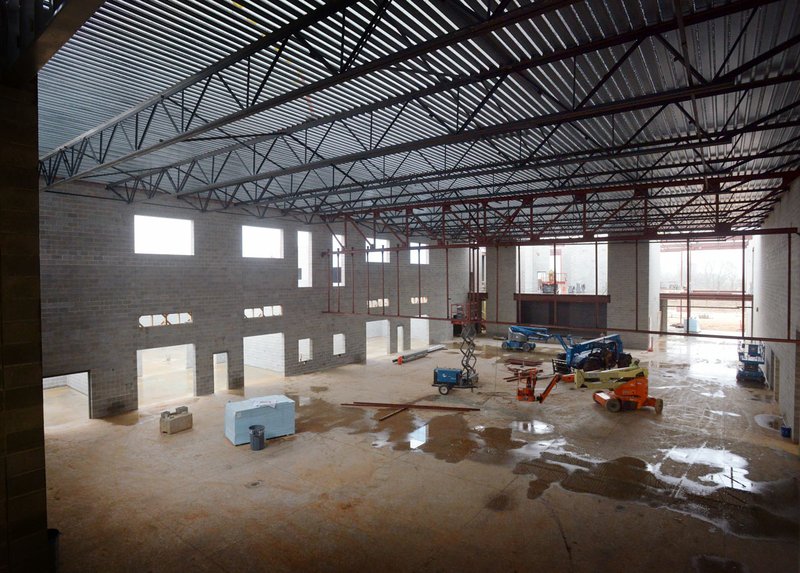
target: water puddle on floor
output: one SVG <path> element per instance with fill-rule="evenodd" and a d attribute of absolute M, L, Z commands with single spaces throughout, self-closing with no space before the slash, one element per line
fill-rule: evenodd
<path fill-rule="evenodd" d="M 310 386 L 310 389 L 312 392 L 319 393 L 328 391 L 329 388 L 326 386 Z"/>
<path fill-rule="evenodd" d="M 528 434 L 540 435 L 549 434 L 554 432 L 554 426 L 540 421 L 533 420 L 525 421 L 515 421 L 511 423 L 512 430 Z"/>
<path fill-rule="evenodd" d="M 286 395 L 297 403 L 295 423 L 296 433 L 310 432 L 315 433 L 324 433 L 338 427 L 347 427 L 352 429 L 354 433 L 361 433 L 369 430 L 369 424 L 367 418 L 367 412 L 361 408 L 339 406 L 318 398 L 299 396 L 295 394 Z"/>
<path fill-rule="evenodd" d="M 756 485 L 747 478 L 749 464 L 745 458 L 729 451 L 703 447 L 696 448 L 673 448 L 666 450 L 659 450 L 664 456 L 663 460 L 653 465 L 651 470 L 660 480 L 695 494 L 708 495 L 725 486 L 733 490 L 753 491 Z"/>
<path fill-rule="evenodd" d="M 693 573 L 748 573 L 749 569 L 740 562 L 735 561 L 716 556 L 708 555 L 697 555 L 692 557 L 691 562 Z"/>
<path fill-rule="evenodd" d="M 510 510 L 512 507 L 511 501 L 508 495 L 504 494 L 498 494 L 492 498 L 486 503 L 485 507 L 493 511 L 497 511 L 497 512 Z"/>
<path fill-rule="evenodd" d="M 716 415 L 722 416 L 741 417 L 740 414 L 739 414 L 732 412 L 723 411 L 717 410 L 709 410 L 710 413 Z"/>
<path fill-rule="evenodd" d="M 779 431 L 783 423 L 781 417 L 775 415 L 767 414 L 759 414 L 754 416 L 754 421 L 760 426 L 769 429 Z"/>
<path fill-rule="evenodd" d="M 432 455 L 437 459 L 450 463 L 457 463 L 467 459 L 483 463 L 502 464 L 511 461 L 510 452 L 527 446 L 527 441 L 513 439 L 511 427 L 504 428 L 480 426 L 470 427 L 465 417 L 461 414 L 438 415 L 426 422 L 414 415 L 409 415 L 405 412 L 386 420 L 381 426 L 372 445 L 376 447 L 390 446 L 395 450 L 403 451 L 408 450 Z"/>
<path fill-rule="evenodd" d="M 115 425 L 132 426 L 138 424 L 141 417 L 138 411 L 133 411 L 118 415 L 102 418 L 100 419 L 104 421 Z"/>
<path fill-rule="evenodd" d="M 716 390 L 718 391 L 710 392 L 702 392 L 699 394 L 706 397 L 715 398 L 723 398 L 725 397 L 725 393 L 720 390 Z"/>
<path fill-rule="evenodd" d="M 635 457 L 625 456 L 606 461 L 596 461 L 566 452 L 564 445 L 557 440 L 550 443 L 541 443 L 538 455 L 516 464 L 514 474 L 532 476 L 527 493 L 528 499 L 537 499 L 555 484 L 568 491 L 646 505 L 655 508 L 661 507 L 705 521 L 729 533 L 742 536 L 797 539 L 800 529 L 797 510 L 798 496 L 796 479 L 768 482 L 755 482 L 747 478 L 747 459 L 732 452 L 703 447 L 661 450 L 664 459 L 653 465 Z"/>

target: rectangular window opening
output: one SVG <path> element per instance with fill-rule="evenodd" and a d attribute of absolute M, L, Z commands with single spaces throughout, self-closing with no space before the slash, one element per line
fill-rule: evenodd
<path fill-rule="evenodd" d="M 333 253 L 331 258 L 332 270 L 331 274 L 332 286 L 337 287 L 345 286 L 345 260 L 346 256 L 342 254 L 345 244 L 343 235 L 334 234 L 332 238 L 332 249 Z"/>
<path fill-rule="evenodd" d="M 366 239 L 366 249 L 368 249 L 366 256 L 367 262 L 374 263 L 390 263 L 390 252 L 378 250 L 379 249 L 386 249 L 390 248 L 389 240 L 383 239 Z"/>
<path fill-rule="evenodd" d="M 190 256 L 194 255 L 193 221 L 191 220 L 134 215 L 134 253 L 139 254 L 178 255 Z"/>
<path fill-rule="evenodd" d="M 410 242 L 410 264 L 418 264 L 425 265 L 429 264 L 429 250 L 424 248 L 429 245 L 426 243 L 422 243 Z"/>
<path fill-rule="evenodd" d="M 312 286 L 312 240 L 311 233 L 306 231 L 297 231 L 297 238 L 298 266 L 298 287 L 305 288 Z"/>
<path fill-rule="evenodd" d="M 345 334 L 341 333 L 333 334 L 333 356 L 339 356 L 345 354 L 346 350 L 346 339 Z"/>
<path fill-rule="evenodd" d="M 312 340 L 308 338 L 298 340 L 298 354 L 299 362 L 306 362 L 312 360 Z"/>
<path fill-rule="evenodd" d="M 282 305 L 269 305 L 267 306 L 244 309 L 244 318 L 258 318 L 269 317 L 282 316 Z"/>
<path fill-rule="evenodd" d="M 148 315 L 144 315 L 140 316 L 138 321 L 139 327 L 144 328 L 159 326 L 166 326 L 192 323 L 192 314 L 184 311 L 179 313 L 168 313 Z"/>
<path fill-rule="evenodd" d="M 283 259 L 283 231 L 279 229 L 262 227 L 242 226 L 242 256 L 245 258 L 268 258 Z"/>

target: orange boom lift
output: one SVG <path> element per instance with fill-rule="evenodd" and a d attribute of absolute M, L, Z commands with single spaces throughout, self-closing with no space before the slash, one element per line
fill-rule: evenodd
<path fill-rule="evenodd" d="M 650 397 L 646 370 L 641 370 L 633 379 L 623 382 L 611 390 L 594 392 L 593 397 L 594 401 L 603 406 L 610 412 L 618 412 L 622 410 L 635 410 L 644 407 L 653 407 L 657 415 L 662 413 L 664 400 Z M 555 373 L 541 394 L 536 395 L 535 390 L 538 373 L 538 368 L 522 368 L 513 370 L 514 375 L 505 380 L 517 380 L 517 400 L 529 402 L 543 402 L 558 382 L 574 382 L 575 374 L 563 374 Z"/>
<path fill-rule="evenodd" d="M 537 396 L 535 393 L 535 389 L 538 373 L 538 368 L 531 368 L 516 370 L 516 376 L 510 377 L 512 381 L 515 377 L 518 383 L 517 390 L 517 400 L 531 402 L 535 401 L 540 403 L 544 401 L 555 386 L 559 381 L 574 382 L 574 374 L 560 374 L 556 373 L 550 381 L 543 392 Z"/>
<path fill-rule="evenodd" d="M 635 410 L 645 407 L 653 407 L 656 414 L 661 414 L 663 407 L 663 400 L 654 398 L 649 396 L 649 392 L 648 379 L 646 375 L 641 374 L 629 381 L 628 381 L 612 390 L 604 391 L 596 391 L 593 395 L 594 401 L 603 406 L 610 412 L 618 412 L 622 410 Z"/>

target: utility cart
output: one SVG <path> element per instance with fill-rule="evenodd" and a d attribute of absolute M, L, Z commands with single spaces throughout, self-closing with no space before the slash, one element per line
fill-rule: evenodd
<path fill-rule="evenodd" d="M 761 367 L 765 362 L 765 349 L 763 343 L 759 342 L 749 342 L 742 341 L 739 343 L 738 354 L 739 364 L 736 377 L 737 381 L 742 382 L 750 382 L 765 383 L 765 377 Z"/>

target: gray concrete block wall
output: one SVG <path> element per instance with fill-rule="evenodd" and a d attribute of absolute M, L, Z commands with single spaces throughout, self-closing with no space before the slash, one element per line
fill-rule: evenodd
<path fill-rule="evenodd" d="M 386 263 L 368 262 L 363 251 L 347 257 L 345 286 L 333 289 L 332 309 L 344 312 L 353 312 L 353 288 L 355 288 L 355 312 L 369 314 L 361 319 L 363 323 L 384 318 L 390 319 L 391 352 L 395 352 L 397 348 L 397 326 L 403 326 L 404 348 L 410 348 L 410 319 L 394 317 L 426 315 L 430 317 L 429 334 L 431 344 L 452 339 L 452 326 L 449 320 L 450 304 L 466 303 L 468 286 L 468 249 L 445 250 L 432 248 L 428 249 L 429 263 L 421 265 L 411 264 L 409 250 L 392 251 Z M 364 249 L 365 239 L 361 236 L 348 229 L 347 248 Z M 368 300 L 390 299 L 388 307 L 368 308 Z M 391 248 L 400 247 L 400 240 L 392 235 L 377 234 L 377 238 L 389 240 Z M 420 296 L 429 298 L 427 303 L 412 305 L 411 298 Z M 430 244 L 430 240 L 423 238 L 411 238 L 415 242 Z M 334 227 L 338 234 L 344 234 L 340 227 Z M 354 268 L 356 284 L 352 284 Z"/>
<path fill-rule="evenodd" d="M 204 213 L 155 205 L 121 203 L 43 193 L 41 197 L 41 274 L 44 290 L 42 305 L 44 376 L 86 370 L 91 371 L 91 416 L 100 417 L 137 408 L 136 349 L 194 343 L 196 350 L 196 394 L 213 393 L 213 353 L 228 352 L 229 387 L 243 386 L 243 336 L 283 332 L 286 344 L 286 374 L 290 375 L 363 360 L 364 332 L 353 320 L 325 315 L 327 260 L 314 255 L 314 287 L 297 288 L 296 231 L 303 227 L 287 219 L 265 220 L 228 214 Z M 190 219 L 194 222 L 195 256 L 138 255 L 133 252 L 133 218 L 135 214 Z M 246 259 L 241 257 L 241 225 L 282 228 L 284 232 L 284 259 Z M 146 328 L 138 327 L 139 315 L 189 311 L 194 319 L 191 324 Z M 282 317 L 245 319 L 243 308 L 279 304 L 284 308 Z M 314 337 L 314 360 L 304 363 L 297 362 L 297 339 Z M 349 350 L 342 356 L 332 356 L 331 331 L 346 333 Z M 312 226 L 314 253 L 330 245 L 330 234 L 324 227 Z"/>
<path fill-rule="evenodd" d="M 791 246 L 791 267 L 788 260 L 788 243 L 786 235 L 763 235 L 754 238 L 754 265 L 753 288 L 754 323 L 753 334 L 756 338 L 783 338 L 800 336 L 800 237 L 793 235 Z M 798 361 L 798 348 L 796 344 L 767 343 L 767 359 L 766 372 L 768 376 L 775 370 L 773 355 L 779 363 L 778 380 L 768 380 L 775 390 L 781 415 L 792 428 L 793 441 L 797 444 L 800 431 L 800 365 Z M 762 228 L 796 227 L 800 221 L 800 178 L 792 183 L 790 189 L 774 207 Z M 788 278 L 791 277 L 791 314 L 786 314 L 789 310 Z M 791 274 L 787 275 L 787 269 L 791 269 Z"/>
<path fill-rule="evenodd" d="M 399 266 L 401 314 L 418 314 L 409 297 L 417 295 L 417 276 L 429 301 L 421 312 L 445 319 L 449 303 L 444 290 L 445 251 L 430 250 L 430 265 L 409 265 L 408 252 L 393 253 L 390 264 L 367 263 L 363 252 L 347 258 L 345 286 L 330 289 L 331 309 L 351 314 L 354 294 L 356 315 L 329 314 L 329 258 L 321 255 L 331 247 L 331 231 L 344 234 L 342 226 L 302 225 L 287 218 L 258 219 L 234 213 L 206 213 L 153 203 L 125 203 L 43 193 L 41 215 L 41 253 L 43 353 L 44 376 L 90 370 L 90 416 L 101 417 L 138 408 L 136 350 L 189 343 L 196 346 L 196 395 L 213 393 L 213 353 L 228 352 L 229 388 L 240 388 L 244 383 L 244 337 L 283 332 L 285 375 L 296 375 L 344 364 L 364 362 L 366 350 L 365 321 L 381 318 L 382 309 L 373 309 L 368 317 L 366 276 L 369 272 L 370 298 L 390 298 L 387 315 L 397 314 L 397 286 Z M 195 256 L 140 255 L 134 253 L 134 214 L 193 220 Z M 241 257 L 241 225 L 283 229 L 283 259 L 253 259 Z M 297 288 L 297 230 L 312 232 L 313 287 Z M 450 251 L 450 299 L 455 302 L 466 300 L 467 256 L 465 251 Z M 166 312 L 191 312 L 191 324 L 139 328 L 138 316 Z M 283 316 L 245 319 L 243 309 L 278 304 L 283 307 Z M 431 320 L 431 341 L 448 340 L 453 334 L 449 321 Z M 405 347 L 409 347 L 410 319 L 389 317 L 392 349 L 396 349 L 396 326 L 404 326 Z M 301 363 L 298 358 L 298 339 L 312 338 L 313 359 Z M 347 349 L 343 355 L 333 356 L 333 333 L 345 334 Z M 351 229 L 347 233 L 355 248 L 363 249 L 364 239 Z M 69 186 L 69 191 L 82 192 L 81 186 Z M 387 235 L 394 246 L 398 239 Z"/>

